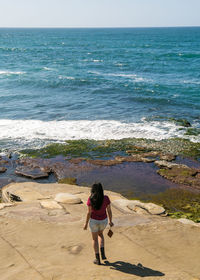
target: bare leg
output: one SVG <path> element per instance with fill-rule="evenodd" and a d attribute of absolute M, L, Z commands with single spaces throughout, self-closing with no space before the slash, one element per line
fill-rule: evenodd
<path fill-rule="evenodd" d="M 98 236 L 98 232 L 92 232 L 93 246 L 95 254 L 95 258 L 94 263 L 99 265 L 101 264 L 100 260 L 99 251 Z"/>
<path fill-rule="evenodd" d="M 99 253 L 99 249 L 98 238 L 98 232 L 92 232 L 92 237 L 93 241 L 92 241 L 95 254 Z"/>
<path fill-rule="evenodd" d="M 99 231 L 98 234 L 98 239 L 100 247 L 100 248 L 103 247 L 104 247 L 104 240 L 103 231 Z"/>
<path fill-rule="evenodd" d="M 106 259 L 104 245 L 105 244 L 104 240 L 103 231 L 99 231 L 98 234 L 98 239 L 99 241 L 101 254 L 102 260 L 105 260 Z"/>

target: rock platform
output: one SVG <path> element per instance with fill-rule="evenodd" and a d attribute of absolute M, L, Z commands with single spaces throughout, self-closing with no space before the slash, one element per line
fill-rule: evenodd
<path fill-rule="evenodd" d="M 112 205 L 114 228 L 114 234 L 112 238 L 107 237 L 107 228 L 105 232 L 105 236 L 107 261 L 98 266 L 92 263 L 94 257 L 89 230 L 83 230 L 87 209 L 86 203 L 90 192 L 90 188 L 64 184 L 41 184 L 30 182 L 24 183 L 12 183 L 2 188 L 2 196 L 4 203 L 0 203 L 0 270 L 1 280 L 55 280 L 78 279 L 82 280 L 89 279 L 93 280 L 130 279 L 141 279 L 145 277 L 149 279 L 178 280 L 195 280 L 200 279 L 200 268 L 199 264 L 200 254 L 199 250 L 200 236 L 200 226 L 184 219 L 180 221 L 161 216 L 164 212 L 163 208 L 145 204 L 138 201 L 131 201 L 114 192 L 104 191 L 111 199 Z"/>

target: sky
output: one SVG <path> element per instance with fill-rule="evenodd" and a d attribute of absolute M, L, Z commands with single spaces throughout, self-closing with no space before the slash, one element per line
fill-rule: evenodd
<path fill-rule="evenodd" d="M 175 26 L 200 26 L 200 0 L 0 0 L 0 27 L 152 27 Z"/>

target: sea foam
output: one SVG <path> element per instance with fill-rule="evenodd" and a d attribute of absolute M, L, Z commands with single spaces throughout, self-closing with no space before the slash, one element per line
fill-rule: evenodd
<path fill-rule="evenodd" d="M 18 75 L 25 74 L 25 72 L 19 71 L 9 71 L 5 70 L 7 71 L 0 70 L 0 75 Z"/>
<path fill-rule="evenodd" d="M 54 141 L 59 141 L 85 139 L 103 140 L 110 139 L 135 138 L 146 138 L 158 140 L 165 139 L 172 137 L 183 137 L 184 131 L 179 129 L 179 127 L 174 124 L 167 122 L 160 122 L 156 121 L 148 122 L 142 121 L 138 123 L 128 123 L 112 120 L 96 120 L 92 121 L 88 120 L 72 121 L 54 121 L 28 120 L 12 120 L 2 119 L 0 122 L 0 141 L 20 141 L 29 143 L 31 147 L 35 141 L 39 141 L 42 145 Z"/>

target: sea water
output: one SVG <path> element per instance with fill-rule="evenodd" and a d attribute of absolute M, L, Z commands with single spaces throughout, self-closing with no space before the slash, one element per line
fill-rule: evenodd
<path fill-rule="evenodd" d="M 38 147 L 54 141 L 60 142 L 70 139 L 118 139 L 132 137 L 154 139 L 158 140 L 173 137 L 184 137 L 200 142 L 200 135 L 192 136 L 185 135 L 188 130 L 174 120 L 185 119 L 196 129 L 200 129 L 200 27 L 187 28 L 148 28 L 96 29 L 0 29 L 0 149 L 7 148 Z"/>

